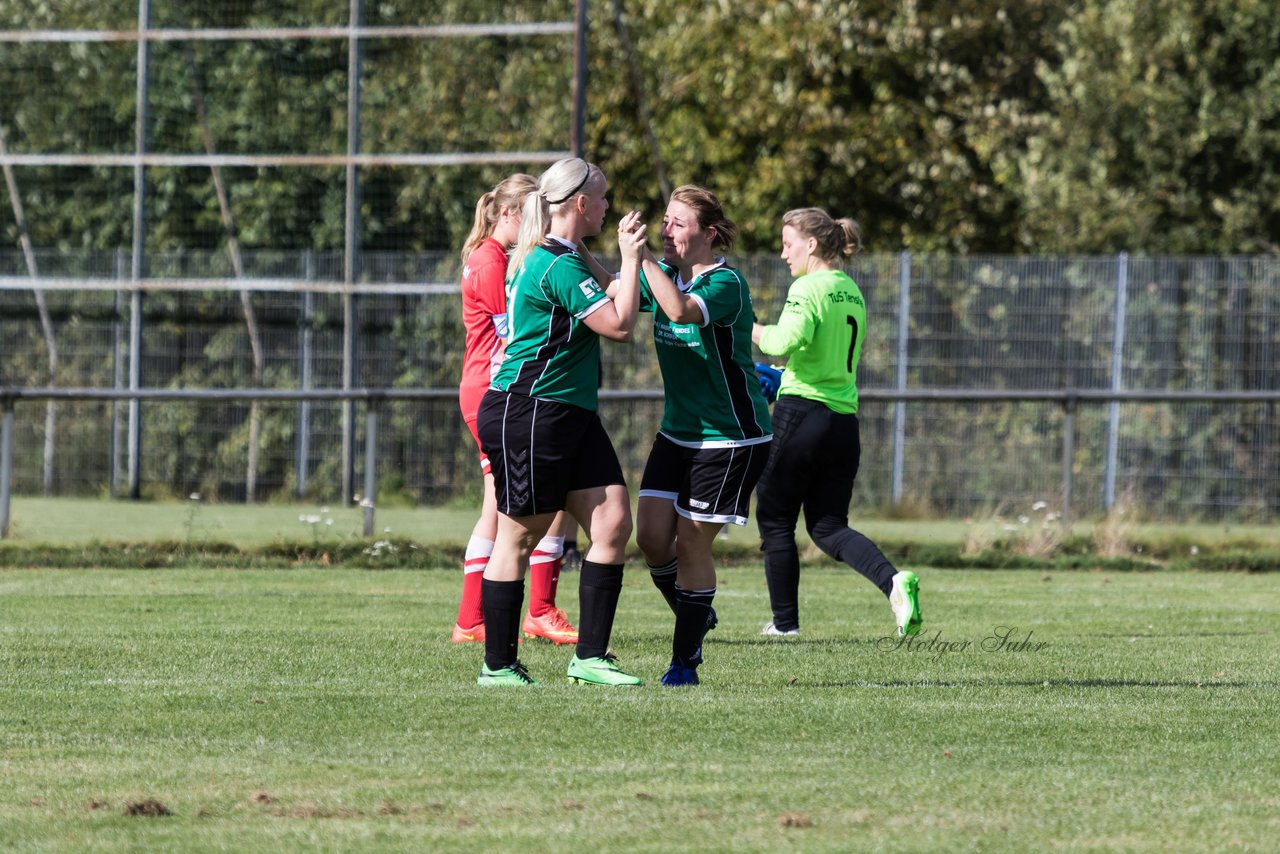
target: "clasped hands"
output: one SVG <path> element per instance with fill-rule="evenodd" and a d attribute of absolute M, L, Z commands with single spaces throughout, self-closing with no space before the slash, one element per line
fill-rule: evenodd
<path fill-rule="evenodd" d="M 620 221 L 618 227 L 618 239 L 619 249 L 623 260 L 642 261 L 647 250 L 647 226 L 640 221 L 641 213 L 634 210 L 627 213 Z"/>

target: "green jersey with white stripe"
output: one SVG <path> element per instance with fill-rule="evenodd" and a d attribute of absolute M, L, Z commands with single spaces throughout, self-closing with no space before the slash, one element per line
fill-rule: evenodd
<path fill-rule="evenodd" d="M 778 394 L 799 396 L 818 401 L 837 413 L 856 413 L 858 409 L 856 374 L 866 330 L 866 309 L 862 293 L 856 283 L 843 271 L 830 270 L 807 274 L 796 279 L 789 288 L 783 310 L 776 324 L 765 328 L 759 343 L 760 350 L 768 355 L 788 357 Z"/>
<path fill-rule="evenodd" d="M 646 276 L 641 275 L 640 310 L 654 313 L 654 341 L 665 390 L 664 411 L 660 429 L 670 440 L 687 447 L 732 447 L 768 441 L 772 432 L 768 408 L 754 372 L 751 344 L 753 313 L 748 286 L 741 273 L 721 261 L 686 284 L 673 266 L 660 261 L 662 268 L 682 292 L 695 299 L 703 311 L 702 323 L 673 323 L 657 304 Z"/>
<path fill-rule="evenodd" d="M 610 301 L 576 250 L 550 237 L 527 255 L 523 264 L 508 287 L 509 338 L 504 359 L 490 386 L 497 390 L 569 404 L 593 411 L 597 410 L 600 373 L 599 336 L 582 321 Z"/>

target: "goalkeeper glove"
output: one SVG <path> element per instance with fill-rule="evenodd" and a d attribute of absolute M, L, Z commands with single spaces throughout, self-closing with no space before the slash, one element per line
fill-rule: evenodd
<path fill-rule="evenodd" d="M 762 391 L 767 402 L 772 403 L 776 400 L 782 377 L 782 370 L 764 363 L 756 362 L 754 366 Z"/>

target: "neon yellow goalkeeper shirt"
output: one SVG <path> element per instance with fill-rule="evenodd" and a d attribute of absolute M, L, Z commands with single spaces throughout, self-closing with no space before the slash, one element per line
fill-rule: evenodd
<path fill-rule="evenodd" d="M 767 355 L 788 357 L 778 394 L 815 399 L 837 413 L 856 413 L 858 409 L 856 373 L 865 335 L 866 309 L 862 294 L 856 283 L 844 271 L 821 271 L 800 276 L 790 286 L 783 310 L 776 324 L 764 328 L 758 347 Z"/>

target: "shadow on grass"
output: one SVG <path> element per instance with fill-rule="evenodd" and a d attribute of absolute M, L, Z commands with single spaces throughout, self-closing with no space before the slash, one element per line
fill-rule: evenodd
<path fill-rule="evenodd" d="M 1126 640 L 1132 638 L 1175 638 L 1198 637 L 1210 638 L 1215 637 L 1253 637 L 1264 636 L 1271 633 L 1264 630 L 1259 629 L 1250 631 L 1246 630 L 1236 631 L 1197 632 L 1181 631 L 1161 633 L 1151 632 L 1129 632 L 1088 634 L 1088 638 L 1105 638 Z"/>
<path fill-rule="evenodd" d="M 901 689 L 906 688 L 1032 688 L 1053 689 L 1057 688 L 1080 689 L 1146 688 L 1159 689 L 1272 689 L 1280 687 L 1280 683 L 1273 681 L 1214 681 L 1115 679 L 1025 679 L 1011 680 L 986 678 L 939 680 L 928 679 L 876 681 L 852 680 L 825 682 L 809 682 L 801 678 L 789 683 L 789 687 L 827 689 L 869 688 Z"/>
<path fill-rule="evenodd" d="M 896 642 L 897 638 L 889 635 L 870 637 L 855 636 L 843 637 L 828 636 L 824 637 L 805 636 L 779 637 L 767 637 L 763 636 L 742 638 L 727 637 L 723 638 L 717 637 L 713 631 L 707 635 L 707 641 L 716 645 L 765 648 L 772 649 L 792 647 L 827 648 L 841 648 L 851 646 L 876 646 L 889 640 Z M 1126 639 L 1135 635 L 1123 635 Z"/>

